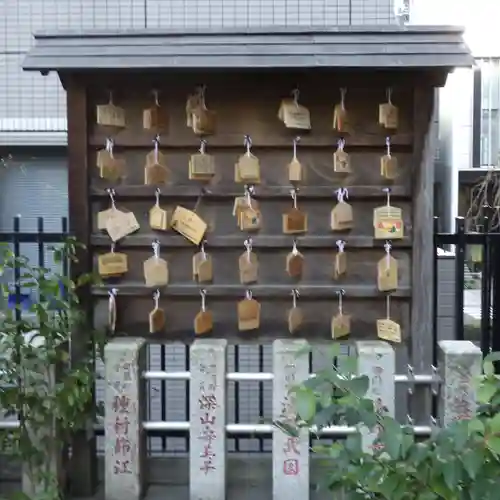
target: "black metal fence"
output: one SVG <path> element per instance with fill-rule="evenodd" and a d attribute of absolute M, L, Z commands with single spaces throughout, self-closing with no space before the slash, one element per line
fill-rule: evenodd
<path fill-rule="evenodd" d="M 477 232 L 466 232 L 464 218 L 457 218 L 455 231 L 451 233 L 438 233 L 438 219 L 436 219 L 434 233 L 435 256 L 434 261 L 434 330 L 433 334 L 434 354 L 433 364 L 437 364 L 437 343 L 440 336 L 438 320 L 438 307 L 441 283 L 440 278 L 438 249 L 453 249 L 452 264 L 454 269 L 452 276 L 454 285 L 451 299 L 453 312 L 451 338 L 459 340 L 470 339 L 479 343 L 484 354 L 493 351 L 500 351 L 500 233 L 489 232 L 489 218 L 485 217 Z M 22 231 L 21 218 L 14 218 L 11 231 L 0 231 L 0 242 L 9 244 L 16 255 L 28 256 L 32 264 L 50 268 L 48 247 L 61 242 L 69 235 L 67 218 L 62 218 L 59 232 L 46 232 L 43 218 L 36 220 L 36 230 Z M 244 382 L 230 382 L 228 390 L 231 401 L 228 420 L 235 423 L 246 422 L 248 417 L 242 409 L 251 391 L 252 421 L 270 419 L 272 397 L 263 382 L 250 382 L 251 388 L 244 386 Z M 184 419 L 189 420 L 189 381 L 183 381 L 174 402 L 170 396 L 168 381 L 158 381 L 156 396 L 159 405 L 154 416 L 150 404 L 148 419 L 166 420 L 175 403 L 178 415 L 184 414 Z M 188 451 L 189 436 L 186 431 L 170 433 L 150 433 L 150 448 L 153 453 L 182 452 Z M 256 437 L 233 436 L 228 443 L 229 451 L 267 451 L 270 444 L 269 435 Z M 272 371 L 271 360 L 266 351 L 270 346 L 258 345 L 252 357 L 252 371 Z M 472 291 L 478 299 L 477 320 L 472 332 L 464 318 L 464 308 L 468 307 L 464 294 Z M 235 345 L 230 348 L 230 368 L 235 371 L 248 371 L 249 360 L 241 352 L 246 347 Z M 171 346 L 154 346 L 158 349 L 157 366 L 151 369 L 166 371 L 170 370 L 168 350 Z M 189 371 L 189 346 L 177 346 L 176 349 L 183 349 L 182 354 L 178 356 L 176 369 Z M 14 303 L 22 299 L 22 292 L 19 283 L 19 275 L 1 277 L 14 285 Z M 253 441 L 253 446 L 248 446 L 249 441 Z M 310 367 L 314 366 L 310 357 Z M 181 415 L 176 420 L 183 420 Z"/>
<path fill-rule="evenodd" d="M 68 261 L 57 265 L 53 262 L 50 248 L 62 243 L 69 235 L 67 218 L 62 218 L 60 222 L 60 229 L 55 232 L 49 232 L 45 230 L 44 218 L 40 217 L 36 219 L 36 229 L 29 231 L 21 231 L 22 221 L 21 217 L 14 217 L 12 223 L 12 231 L 0 231 L 0 244 L 8 244 L 16 257 L 27 257 L 31 265 L 47 268 L 66 275 L 68 271 Z M 23 290 L 21 275 L 23 270 L 17 266 L 12 269 L 4 269 L 1 278 L 2 283 L 9 285 L 9 294 L 6 306 L 15 310 L 16 318 L 20 319 L 23 309 L 28 309 L 30 301 L 34 299 L 32 291 Z"/>
<path fill-rule="evenodd" d="M 454 303 L 453 308 L 454 312 L 453 339 L 458 340 L 470 340 L 479 343 L 484 356 L 493 351 L 500 351 L 500 233 L 490 231 L 491 210 L 485 210 L 485 214 L 475 232 L 466 231 L 465 218 L 457 217 L 455 221 L 455 231 L 451 233 L 437 233 L 438 218 L 435 218 L 434 242 L 436 253 L 434 260 L 434 343 L 436 346 L 439 336 L 437 323 L 438 315 L 438 299 L 440 292 L 437 249 L 452 249 L 454 256 Z M 476 320 L 471 327 L 466 315 L 468 295 L 472 291 L 478 298 L 474 302 L 471 307 L 476 310 Z"/>

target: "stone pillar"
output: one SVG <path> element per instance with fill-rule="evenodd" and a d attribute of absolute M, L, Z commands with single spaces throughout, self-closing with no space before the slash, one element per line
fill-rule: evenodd
<path fill-rule="evenodd" d="M 441 426 L 445 427 L 458 420 L 470 419 L 476 412 L 476 394 L 475 383 L 482 373 L 482 354 L 480 348 L 469 341 L 456 341 L 444 340 L 439 342 L 439 354 L 438 367 L 442 382 L 439 400 L 439 422 Z"/>
<path fill-rule="evenodd" d="M 394 350 L 391 345 L 386 342 L 380 341 L 357 341 L 356 347 L 358 362 L 358 374 L 369 376 L 369 386 L 366 397 L 373 400 L 376 408 L 380 415 L 386 415 L 394 418 L 395 414 L 395 355 Z M 362 426 L 361 431 L 363 449 L 366 452 L 373 450 L 374 442 L 378 435 L 379 428 L 370 429 Z"/>
<path fill-rule="evenodd" d="M 309 500 L 309 433 L 307 429 L 301 429 L 298 437 L 292 437 L 276 426 L 273 429 L 272 453 L 273 469 L 273 500 Z M 274 340 L 273 345 L 273 369 L 274 373 L 273 392 L 273 421 L 289 422 L 293 425 L 296 419 L 296 410 L 293 395 L 288 392 L 291 387 L 306 380 L 309 375 L 309 361 L 306 353 L 298 354 L 309 344 L 304 340 Z"/>
<path fill-rule="evenodd" d="M 225 500 L 226 496 L 226 353 L 227 341 L 216 339 L 199 339 L 194 342 L 190 350 L 190 369 L 191 373 L 190 390 L 190 500 Z"/>
<path fill-rule="evenodd" d="M 146 340 L 139 338 L 114 338 L 106 345 L 104 355 L 105 361 L 105 500 L 139 500 L 145 492 L 146 480 L 145 476 L 146 442 L 146 435 L 141 426 L 145 418 L 146 402 L 147 397 L 142 372 L 146 370 L 147 350 Z"/>

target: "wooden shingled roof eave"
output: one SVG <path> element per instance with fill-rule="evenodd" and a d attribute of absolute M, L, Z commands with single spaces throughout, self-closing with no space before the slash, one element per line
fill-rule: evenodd
<path fill-rule="evenodd" d="M 471 67 L 475 62 L 463 39 L 463 30 L 457 27 L 443 26 L 392 26 L 343 26 L 320 29 L 298 27 L 204 30 L 109 30 L 40 32 L 34 35 L 35 43 L 23 62 L 23 68 L 28 71 L 38 71 L 45 74 L 55 70 L 61 75 L 85 72 L 160 71 L 216 71 L 225 69 L 262 71 L 271 70 L 339 69 L 354 70 L 372 70 L 376 69 L 426 71 L 441 75 L 436 81 L 436 86 L 443 85 L 447 75 L 454 67 Z"/>

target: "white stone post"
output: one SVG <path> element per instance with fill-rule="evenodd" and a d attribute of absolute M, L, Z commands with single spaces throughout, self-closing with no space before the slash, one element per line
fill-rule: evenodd
<path fill-rule="evenodd" d="M 147 344 L 145 340 L 140 338 L 114 338 L 106 345 L 104 355 L 105 361 L 105 500 L 139 500 L 145 492 L 145 483 L 146 435 L 142 428 L 142 424 L 145 418 L 146 396 L 145 384 L 142 375 L 146 368 L 146 357 Z"/>
<path fill-rule="evenodd" d="M 272 455 L 273 467 L 273 500 L 309 500 L 309 431 L 304 428 L 300 430 L 298 437 L 292 437 L 276 426 L 273 429 Z M 273 345 L 273 369 L 274 373 L 273 394 L 273 420 L 295 423 L 297 416 L 293 395 L 288 392 L 291 387 L 306 380 L 309 375 L 309 362 L 307 353 L 298 354 L 308 345 L 306 340 L 274 340 Z"/>
<path fill-rule="evenodd" d="M 445 427 L 458 420 L 470 419 L 475 413 L 477 407 L 475 383 L 482 373 L 482 354 L 480 348 L 469 341 L 456 341 L 444 340 L 439 342 L 439 352 L 438 367 L 442 382 L 439 400 L 439 422 L 441 426 Z"/>
<path fill-rule="evenodd" d="M 369 386 L 366 397 L 373 400 L 376 408 L 380 415 L 386 415 L 394 418 L 395 414 L 395 356 L 394 349 L 387 342 L 379 341 L 358 341 L 356 344 L 358 371 L 358 375 L 366 375 L 369 379 Z M 378 426 L 372 430 L 365 427 L 361 427 L 362 445 L 365 452 L 373 451 L 374 443 L 378 435 L 379 430 Z"/>
<path fill-rule="evenodd" d="M 191 373 L 190 390 L 190 480 L 190 500 L 225 500 L 226 496 L 226 353 L 227 341 L 218 339 L 199 339 L 194 342 L 190 350 L 190 369 Z"/>

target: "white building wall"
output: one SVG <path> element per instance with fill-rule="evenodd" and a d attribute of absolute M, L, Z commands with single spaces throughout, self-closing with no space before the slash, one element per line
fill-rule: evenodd
<path fill-rule="evenodd" d="M 473 91 L 473 69 L 457 69 L 449 76 L 446 86 L 440 92 L 439 128 L 440 154 L 436 169 L 436 180 L 443 185 L 442 195 L 445 199 L 443 206 L 450 209 L 442 216 L 446 226 L 441 229 L 451 231 L 458 212 L 458 170 L 472 167 L 472 113 Z M 410 24 L 455 25 L 463 26 L 465 30 L 464 38 L 475 57 L 500 57 L 500 31 L 497 26 L 500 15 L 500 0 L 412 0 L 410 20 Z"/>

